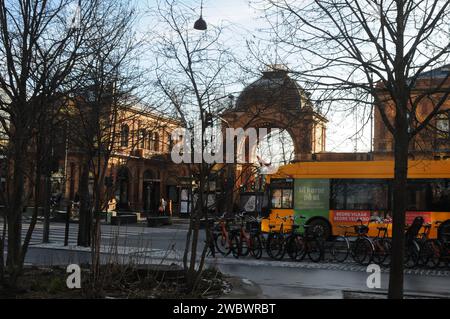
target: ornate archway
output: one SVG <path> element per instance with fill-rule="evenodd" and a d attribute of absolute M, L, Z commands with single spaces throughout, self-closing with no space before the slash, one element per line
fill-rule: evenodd
<path fill-rule="evenodd" d="M 230 128 L 247 130 L 251 128 L 277 129 L 288 132 L 293 141 L 294 155 L 293 162 L 313 160 L 313 154 L 325 151 L 325 136 L 327 119 L 316 110 L 309 93 L 302 88 L 297 82 L 289 76 L 288 70 L 278 66 L 267 71 L 256 81 L 245 88 L 239 96 L 234 107 L 222 114 L 223 122 L 222 130 L 224 138 L 226 137 L 225 128 Z M 232 169 L 228 169 L 226 174 L 227 186 L 229 189 L 231 180 L 235 188 L 244 183 L 247 178 L 243 172 L 253 164 L 244 164 L 242 165 L 232 165 Z M 234 145 L 236 152 L 240 152 L 243 147 L 249 147 L 242 143 L 241 145 Z M 232 191 L 227 203 L 237 202 Z M 233 209 L 227 206 L 226 210 Z M 225 152 L 230 151 L 225 148 Z"/>
<path fill-rule="evenodd" d="M 315 110 L 309 93 L 304 90 L 296 81 L 289 77 L 287 69 L 275 68 L 269 71 L 264 72 L 262 77 L 245 88 L 238 98 L 235 107 L 222 114 L 224 120 L 223 129 L 230 128 L 241 128 L 245 130 L 251 128 L 262 128 L 286 130 L 292 138 L 294 146 L 294 161 L 307 161 L 312 160 L 312 154 L 325 151 L 325 134 L 327 119 Z"/>

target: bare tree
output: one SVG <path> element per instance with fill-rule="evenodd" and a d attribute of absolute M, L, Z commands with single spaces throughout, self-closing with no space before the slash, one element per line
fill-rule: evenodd
<path fill-rule="evenodd" d="M 69 0 L 51 1 L 24 0 L 15 2 L 7 1 L 0 1 L 0 51 L 3 61 L 0 65 L 0 88 L 1 92 L 0 105 L 2 115 L 0 122 L 9 142 L 6 159 L 7 163 L 6 173 L 6 211 L 8 247 L 7 264 L 10 284 L 14 285 L 21 272 L 29 241 L 36 222 L 36 212 L 34 215 L 23 246 L 21 241 L 22 223 L 22 211 L 29 197 L 26 185 L 33 180 L 27 179 L 33 161 L 28 155 L 39 120 L 43 119 L 42 114 L 48 112 L 48 108 L 53 109 L 57 95 L 79 57 L 78 52 L 83 43 L 86 30 L 89 29 L 89 20 L 93 11 L 94 1 L 84 2 L 76 16 L 77 23 L 71 23 L 69 18 L 77 7 L 78 2 Z"/>
<path fill-rule="evenodd" d="M 111 160 L 122 150 L 130 155 L 142 141 L 135 139 L 133 143 L 126 141 L 126 145 L 121 144 L 121 126 L 138 119 L 139 114 L 132 109 L 140 106 L 142 111 L 147 111 L 145 105 L 141 103 L 144 95 L 137 91 L 146 85 L 142 82 L 143 69 L 139 67 L 142 46 L 135 33 L 135 23 L 138 17 L 136 9 L 125 1 L 100 2 L 96 9 L 96 25 L 91 30 L 84 49 L 84 57 L 77 66 L 77 76 L 79 80 L 75 83 L 76 87 L 69 90 L 73 93 L 73 99 L 67 110 L 71 145 L 82 151 L 79 191 L 80 200 L 78 245 L 92 247 L 92 266 L 93 284 L 97 283 L 100 267 L 100 246 L 101 242 L 100 213 L 105 210 L 114 192 L 112 182 L 105 184 L 111 165 Z M 147 130 L 154 130 L 160 122 L 156 120 Z M 89 189 L 90 177 L 92 175 L 92 195 Z"/>
<path fill-rule="evenodd" d="M 222 29 L 210 26 L 206 32 L 200 32 L 193 29 L 194 22 L 198 15 L 180 1 L 158 1 L 156 8 L 151 8 L 150 13 L 158 23 L 155 30 L 151 35 L 151 42 L 157 63 L 155 69 L 157 88 L 174 108 L 186 128 L 192 132 L 197 124 L 199 143 L 195 144 L 188 140 L 189 147 L 186 151 L 190 151 L 193 159 L 194 152 L 203 154 L 205 150 L 214 151 L 211 147 L 211 141 L 207 139 L 207 130 L 211 130 L 213 118 L 219 114 L 223 99 L 228 97 L 226 89 L 232 78 L 229 73 L 233 60 L 230 52 L 226 50 L 220 40 Z M 191 213 L 191 219 L 187 237 L 183 261 L 187 276 L 187 282 L 190 289 L 194 290 L 198 284 L 203 270 L 208 244 L 203 248 L 197 268 L 197 252 L 201 219 L 205 221 L 206 234 L 209 234 L 208 210 L 207 195 L 209 191 L 209 179 L 212 173 L 214 165 L 206 163 L 202 158 L 201 163 L 188 165 L 191 176 L 199 183 L 196 193 L 198 199 Z"/>
<path fill-rule="evenodd" d="M 370 107 L 374 104 L 384 123 L 393 137 L 395 164 L 393 196 L 393 245 L 389 287 L 389 298 L 403 298 L 403 262 L 405 242 L 404 238 L 408 160 L 409 142 L 433 121 L 450 94 L 448 76 L 438 77 L 431 81 L 422 79 L 423 72 L 440 65 L 448 59 L 450 50 L 447 22 L 450 14 L 450 1 L 395 0 L 379 1 L 334 0 L 322 1 L 267 0 L 256 2 L 266 13 L 273 25 L 279 52 L 286 60 L 295 59 L 302 71 L 297 75 L 315 87 L 325 101 L 333 102 L 332 107 L 339 103 L 353 103 L 361 107 Z M 419 111 L 424 103 L 432 101 L 432 108 L 424 113 Z M 278 23 L 274 22 L 277 15 Z"/>

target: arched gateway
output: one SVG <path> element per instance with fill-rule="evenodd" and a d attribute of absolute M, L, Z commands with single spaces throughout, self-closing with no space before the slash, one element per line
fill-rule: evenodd
<path fill-rule="evenodd" d="M 288 71 L 281 68 L 274 68 L 269 71 L 263 72 L 263 76 L 245 88 L 238 98 L 235 107 L 222 114 L 224 120 L 224 128 L 261 128 L 286 130 L 293 139 L 295 156 L 293 161 L 305 161 L 312 160 L 312 154 L 325 151 L 325 144 L 326 118 L 314 110 L 310 95 L 294 80 L 288 75 Z"/>
<path fill-rule="evenodd" d="M 293 79 L 289 75 L 287 69 L 277 66 L 266 72 L 256 81 L 245 88 L 238 98 L 234 107 L 222 114 L 223 122 L 223 131 L 227 128 L 241 128 L 245 130 L 249 128 L 266 128 L 269 133 L 271 129 L 285 130 L 292 138 L 294 149 L 294 162 L 313 160 L 313 154 L 325 151 L 326 126 L 327 120 L 324 116 L 314 110 L 314 106 L 309 94 Z M 246 164 L 242 165 L 232 165 L 232 169 L 228 169 L 224 177 L 226 188 L 230 189 L 231 185 L 238 186 L 246 183 L 249 179 L 245 172 Z M 229 193 L 227 203 L 236 202 L 237 198 Z M 225 207 L 226 211 L 230 211 L 231 207 Z M 244 145 L 249 152 L 248 146 Z"/>

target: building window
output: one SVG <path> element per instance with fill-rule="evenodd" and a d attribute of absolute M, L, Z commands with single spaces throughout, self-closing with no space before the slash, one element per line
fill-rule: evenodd
<path fill-rule="evenodd" d="M 156 132 L 152 133 L 149 133 L 150 139 L 150 148 L 148 148 L 152 151 L 154 151 L 158 152 L 159 150 L 159 134 Z"/>
<path fill-rule="evenodd" d="M 157 152 L 159 152 L 159 134 L 156 132 L 155 131 L 153 138 L 154 136 L 154 150 Z"/>
<path fill-rule="evenodd" d="M 152 134 L 149 130 L 149 132 L 147 132 L 147 149 L 151 151 L 153 150 L 153 148 L 152 137 L 153 139 Z"/>
<path fill-rule="evenodd" d="M 447 138 L 449 137 L 450 129 L 450 119 L 449 115 L 450 113 L 441 113 L 437 115 L 436 125 L 438 137 L 443 138 Z"/>
<path fill-rule="evenodd" d="M 154 139 L 154 135 L 153 133 L 149 133 L 149 150 L 154 151 L 155 147 Z"/>
<path fill-rule="evenodd" d="M 139 135 L 138 138 L 139 144 L 141 149 L 145 149 L 146 135 L 146 131 L 144 129 L 140 129 L 139 131 Z"/>
<path fill-rule="evenodd" d="M 173 147 L 174 142 L 172 138 L 172 134 L 168 133 L 167 136 L 168 146 L 168 150 L 166 151 L 171 152 Z"/>
<path fill-rule="evenodd" d="M 122 125 L 121 130 L 121 146 L 124 147 L 128 147 L 129 133 L 129 129 L 128 125 L 124 124 L 126 125 Z"/>

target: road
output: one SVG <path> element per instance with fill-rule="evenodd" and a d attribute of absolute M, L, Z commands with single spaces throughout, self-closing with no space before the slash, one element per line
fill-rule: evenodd
<path fill-rule="evenodd" d="M 274 261 L 265 256 L 260 260 L 255 260 L 250 257 L 236 259 L 230 256 L 226 257 L 219 256 L 215 258 L 208 258 L 208 264 L 218 267 L 221 271 L 231 276 L 236 276 L 247 279 L 246 284 L 258 287 L 259 293 L 258 298 L 342 298 L 342 291 L 349 290 L 355 291 L 368 290 L 366 283 L 368 275 L 366 268 L 349 262 L 343 264 L 302 262 L 292 262 L 287 259 L 280 261 Z M 164 257 L 168 263 L 180 261 L 182 256 L 187 230 L 187 223 L 178 223 L 173 225 L 156 228 L 149 228 L 144 225 L 128 226 L 120 226 L 102 225 L 102 242 L 105 246 L 105 252 L 110 247 L 114 247 L 125 255 L 135 253 L 141 257 L 145 255 L 146 262 L 156 262 Z M 90 258 L 88 249 L 81 249 L 75 248 L 77 233 L 77 224 L 70 224 L 70 250 L 61 247 L 64 240 L 64 224 L 54 223 L 51 226 L 50 245 L 42 245 L 42 224 L 37 225 L 26 260 L 27 264 L 53 264 L 88 263 Z M 405 292 L 417 294 L 437 294 L 450 297 L 450 269 L 429 270 L 425 269 L 405 270 Z M 382 269 L 381 278 L 381 290 L 387 289 L 388 281 L 388 269 Z M 205 237 L 201 236 L 200 243 L 204 242 Z"/>

